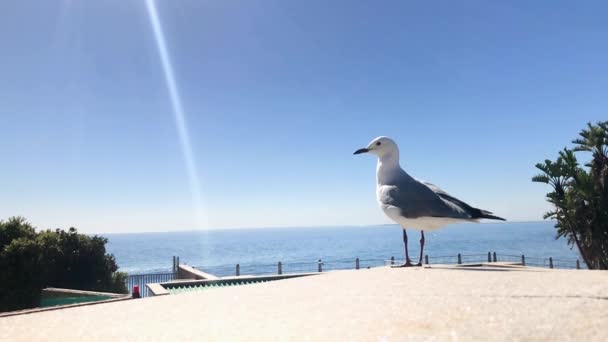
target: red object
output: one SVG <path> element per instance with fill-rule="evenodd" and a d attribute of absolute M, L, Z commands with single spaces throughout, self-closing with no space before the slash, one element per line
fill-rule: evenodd
<path fill-rule="evenodd" d="M 132 294 L 132 298 L 141 298 L 139 289 L 139 285 L 134 285 L 133 288 Z"/>

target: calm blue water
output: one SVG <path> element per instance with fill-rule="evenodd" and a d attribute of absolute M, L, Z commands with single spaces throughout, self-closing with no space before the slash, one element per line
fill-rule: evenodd
<path fill-rule="evenodd" d="M 399 259 L 403 258 L 402 232 L 396 224 L 383 226 L 308 228 L 279 228 L 228 230 L 216 230 L 162 233 L 107 234 L 109 241 L 107 248 L 109 252 L 114 254 L 122 271 L 133 273 L 171 270 L 172 256 L 177 255 L 183 263 L 222 273 L 233 272 L 235 264 L 275 265 L 279 260 L 285 263 L 312 262 L 322 258 L 324 262 L 351 260 L 355 258 L 381 260 L 394 256 Z M 437 231 L 425 233 L 426 239 L 425 253 L 431 257 L 462 254 L 483 254 L 489 251 L 506 254 L 558 259 L 575 260 L 578 256 L 576 250 L 570 250 L 564 239 L 555 240 L 554 222 L 530 222 L 526 223 L 490 223 L 453 225 Z M 419 249 L 419 231 L 409 230 L 410 257 L 416 262 Z M 222 266 L 226 266 L 227 271 L 221 271 Z"/>

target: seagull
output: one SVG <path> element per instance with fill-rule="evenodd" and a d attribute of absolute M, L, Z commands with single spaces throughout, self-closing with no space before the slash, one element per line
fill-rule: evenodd
<path fill-rule="evenodd" d="M 406 228 L 420 230 L 421 234 L 420 243 L 420 256 L 417 266 L 421 266 L 425 239 L 424 232 L 439 229 L 449 224 L 465 222 L 477 222 L 481 219 L 504 220 L 506 219 L 493 215 L 491 212 L 473 207 L 449 194 L 434 184 L 413 178 L 400 167 L 399 160 L 399 149 L 396 143 L 390 138 L 382 136 L 372 140 L 366 148 L 361 148 L 354 152 L 355 155 L 365 153 L 375 154 L 378 158 L 376 178 L 376 195 L 379 206 L 388 217 L 402 227 L 405 250 L 405 263 L 399 267 L 414 266 L 409 258 Z"/>

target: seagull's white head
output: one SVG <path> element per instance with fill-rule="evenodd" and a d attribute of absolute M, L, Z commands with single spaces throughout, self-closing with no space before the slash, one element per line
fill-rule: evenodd
<path fill-rule="evenodd" d="M 397 144 L 391 139 L 387 137 L 381 136 L 371 141 L 366 148 L 362 148 L 354 152 L 354 154 L 369 153 L 375 154 L 380 158 L 391 156 L 398 159 L 399 151 Z"/>

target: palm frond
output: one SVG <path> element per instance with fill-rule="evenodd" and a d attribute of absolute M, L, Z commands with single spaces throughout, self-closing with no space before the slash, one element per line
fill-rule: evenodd
<path fill-rule="evenodd" d="M 546 183 L 547 185 L 550 181 L 550 178 L 545 174 L 539 174 L 532 177 L 532 179 L 533 182 Z"/>

